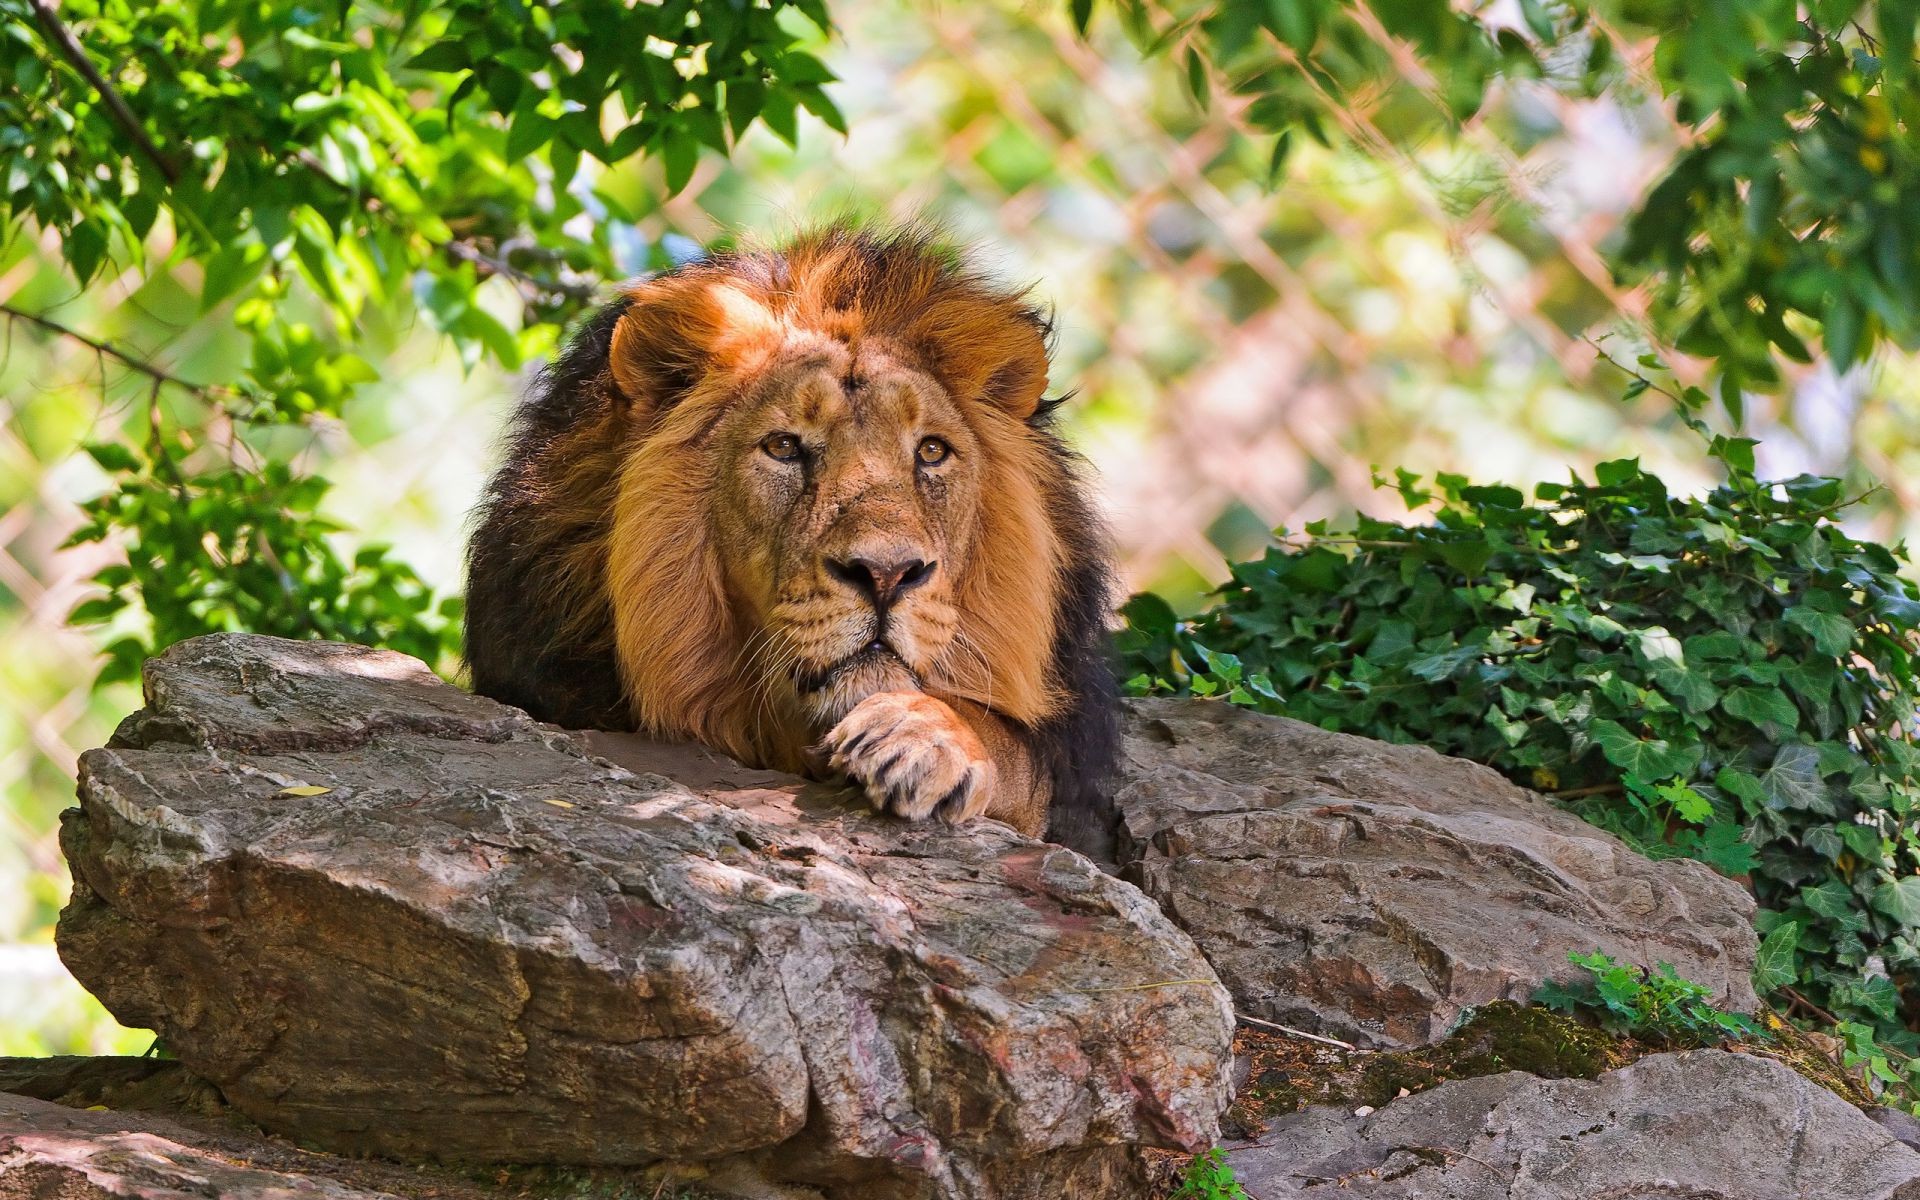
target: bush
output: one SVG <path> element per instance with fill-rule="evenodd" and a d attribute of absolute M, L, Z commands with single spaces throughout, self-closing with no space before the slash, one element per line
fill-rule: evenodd
<path fill-rule="evenodd" d="M 1688 855 L 1750 882 L 1763 907 L 1757 986 L 1871 1025 L 1893 1044 L 1914 1047 L 1901 1016 L 1920 1017 L 1920 826 L 1916 826 L 1914 655 L 1920 612 L 1915 586 L 1896 575 L 1905 553 L 1852 538 L 1833 519 L 1848 506 L 1836 479 L 1757 480 L 1750 440 L 1714 437 L 1710 452 L 1726 467 L 1727 481 L 1700 498 L 1676 496 L 1634 460 L 1601 463 L 1593 483 L 1541 484 L 1530 502 L 1519 490 L 1440 475 L 1431 491 L 1403 470 L 1394 485 L 1412 508 L 1438 499 L 1431 526 L 1362 518 L 1337 535 L 1320 522 L 1234 569 L 1217 607 L 1185 623 L 1151 594 L 1130 601 L 1120 650 L 1129 692 L 1200 694 L 1388 741 L 1421 743 L 1498 768 L 1656 856 Z"/>

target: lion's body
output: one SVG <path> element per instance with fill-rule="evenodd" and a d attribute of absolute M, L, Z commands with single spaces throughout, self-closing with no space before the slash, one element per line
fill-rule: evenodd
<path fill-rule="evenodd" d="M 1104 789 L 1115 749 L 1112 685 L 1105 660 L 1111 565 L 1072 456 L 1049 426 L 1044 318 L 919 238 L 833 230 L 803 238 L 783 250 L 715 258 L 645 283 L 587 322 L 516 413 L 505 462 L 486 493 L 470 548 L 467 651 L 474 689 L 564 726 L 641 730 L 704 741 L 755 765 L 819 770 L 807 750 L 825 737 L 838 765 L 906 816 L 991 814 L 1038 833 L 1050 800 L 1054 834 L 1092 846 L 1106 827 Z"/>

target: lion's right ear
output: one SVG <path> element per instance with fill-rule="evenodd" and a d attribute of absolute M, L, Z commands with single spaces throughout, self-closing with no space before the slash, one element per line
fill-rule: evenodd
<path fill-rule="evenodd" d="M 613 330 L 609 363 L 616 388 L 635 410 L 648 416 L 678 404 L 711 376 L 743 366 L 748 359 L 771 353 L 779 335 L 779 321 L 760 299 L 728 281 L 693 273 L 666 276 L 637 285 L 628 294 L 628 306 Z"/>

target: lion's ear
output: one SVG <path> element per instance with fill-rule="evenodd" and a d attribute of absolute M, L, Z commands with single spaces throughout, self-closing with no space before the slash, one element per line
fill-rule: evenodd
<path fill-rule="evenodd" d="M 640 412 L 650 414 L 676 405 L 712 374 L 738 367 L 747 357 L 769 353 L 778 340 L 779 321 L 758 298 L 730 283 L 698 274 L 668 276 L 635 286 L 628 294 L 628 306 L 613 330 L 609 363 L 614 382 L 622 396 Z"/>
<path fill-rule="evenodd" d="M 975 297 L 959 297 L 932 305 L 916 320 L 912 338 L 937 376 L 954 395 L 963 400 L 985 400 L 1023 421 L 1033 416 L 1046 390 L 1050 368 L 1045 320 L 1032 310 L 1002 302 L 985 302 Z"/>

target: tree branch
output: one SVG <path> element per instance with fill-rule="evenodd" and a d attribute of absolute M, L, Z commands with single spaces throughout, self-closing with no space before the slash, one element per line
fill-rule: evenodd
<path fill-rule="evenodd" d="M 427 239 L 429 243 L 453 258 L 470 263 L 484 274 L 497 275 L 546 295 L 555 295 L 574 300 L 591 300 L 599 290 L 590 282 L 579 278 L 545 277 L 512 265 L 507 259 L 505 244 L 499 254 L 488 254 L 467 238 L 456 238 L 443 242 Z M 391 217 L 376 195 L 358 193 L 346 183 L 334 177 L 320 161 L 304 149 L 293 154 L 293 161 L 332 187 L 359 200 L 365 210 L 372 214 Z"/>
<path fill-rule="evenodd" d="M 471 263 L 482 270 L 534 288 L 540 291 L 578 300 L 591 299 L 596 293 L 596 288 L 588 283 L 540 276 L 513 265 L 502 256 L 489 255 L 464 238 L 444 242 L 444 250 L 451 256 Z"/>
<path fill-rule="evenodd" d="M 0 314 L 12 319 L 21 320 L 86 346 L 98 354 L 107 356 L 158 385 L 170 385 L 209 400 L 246 398 L 238 390 L 223 384 L 198 383 L 185 379 L 134 354 L 113 343 L 97 338 L 39 314 L 17 308 L 0 301 Z"/>
<path fill-rule="evenodd" d="M 170 186 L 178 182 L 179 170 L 162 152 L 147 133 L 125 100 L 92 62 L 73 33 L 61 20 L 51 0 L 32 0 L 32 7 L 50 42 L 66 61 L 88 81 L 106 105 L 114 121 L 161 173 Z"/>

